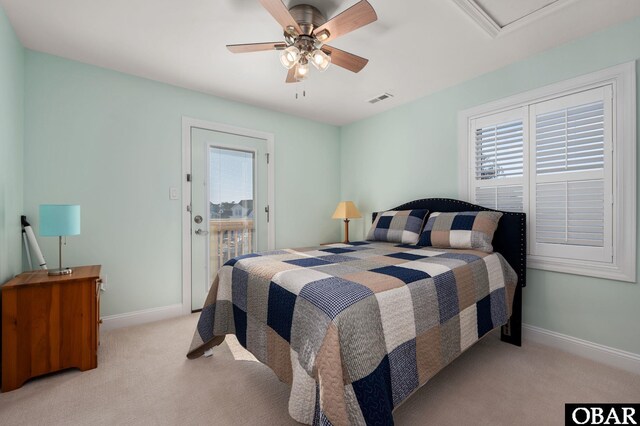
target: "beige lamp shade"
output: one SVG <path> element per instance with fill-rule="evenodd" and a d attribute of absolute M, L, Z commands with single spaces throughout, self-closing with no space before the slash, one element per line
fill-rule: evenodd
<path fill-rule="evenodd" d="M 362 218 L 361 214 L 358 210 L 355 205 L 352 201 L 341 201 L 338 205 L 332 217 L 334 219 L 343 219 Z"/>

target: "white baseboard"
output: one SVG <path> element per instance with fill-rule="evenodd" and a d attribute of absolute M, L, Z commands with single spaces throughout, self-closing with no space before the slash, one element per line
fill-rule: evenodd
<path fill-rule="evenodd" d="M 120 314 L 113 315 L 102 317 L 103 322 L 102 323 L 101 330 L 109 330 L 152 322 L 175 317 L 183 315 L 182 304 L 176 304 L 168 306 L 143 310 Z"/>
<path fill-rule="evenodd" d="M 640 355 L 580 339 L 527 324 L 523 324 L 522 327 L 524 339 L 562 350 L 570 353 L 637 374 L 640 374 Z"/>

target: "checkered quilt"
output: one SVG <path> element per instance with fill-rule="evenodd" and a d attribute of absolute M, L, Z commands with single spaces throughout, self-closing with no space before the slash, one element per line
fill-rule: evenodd
<path fill-rule="evenodd" d="M 506 323 L 509 319 L 517 275 L 500 254 L 468 250 L 438 249 L 378 242 L 357 242 L 311 248 L 282 250 L 245 255 L 232 259 L 223 266 L 213 284 L 200 317 L 188 356 L 195 359 L 208 348 L 221 343 L 224 335 L 231 333 L 262 362 L 270 367 L 281 380 L 291 385 L 289 414 L 301 423 L 328 425 L 393 424 L 392 411 L 414 391 L 481 337 L 491 330 Z"/>

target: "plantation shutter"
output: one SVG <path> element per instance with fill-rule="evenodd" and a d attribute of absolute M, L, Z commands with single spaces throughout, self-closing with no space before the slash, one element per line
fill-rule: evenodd
<path fill-rule="evenodd" d="M 612 149 L 612 90 L 610 85 L 531 105 L 530 111 L 531 135 L 530 152 L 532 173 L 530 178 L 532 195 L 531 199 L 530 220 L 533 240 L 530 247 L 531 254 L 536 255 L 607 262 L 612 261 L 612 201 L 613 184 L 611 163 Z"/>
<path fill-rule="evenodd" d="M 475 203 L 493 209 L 521 212 L 524 208 L 524 191 L 525 153 L 526 114 L 522 107 L 512 110 L 472 120 L 471 126 L 473 146 L 472 165 L 472 194 Z"/>
<path fill-rule="evenodd" d="M 478 186 L 476 189 L 475 203 L 485 207 L 499 210 L 508 211 L 519 212 L 523 211 L 523 185 L 505 185 L 503 186 L 496 186 L 486 187 Z"/>

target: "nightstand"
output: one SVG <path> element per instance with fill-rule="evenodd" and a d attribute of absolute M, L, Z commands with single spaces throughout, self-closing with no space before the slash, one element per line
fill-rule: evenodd
<path fill-rule="evenodd" d="M 97 352 L 99 341 L 100 309 L 100 265 L 89 266 L 74 267 L 72 275 L 49 276 L 46 270 L 41 270 L 22 273 L 2 286 L 2 391 L 6 392 L 21 387 L 29 378 L 73 367 L 84 371 L 97 367 Z"/>

